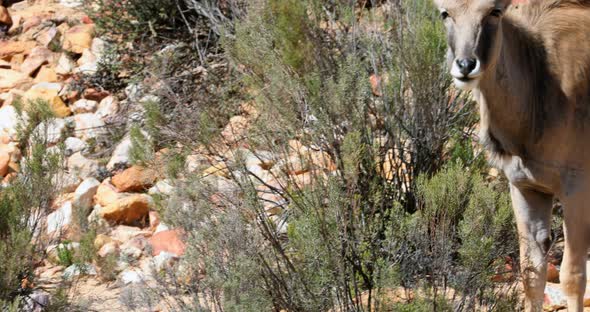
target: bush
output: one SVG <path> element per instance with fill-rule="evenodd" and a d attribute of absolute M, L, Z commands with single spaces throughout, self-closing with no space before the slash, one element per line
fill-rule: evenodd
<path fill-rule="evenodd" d="M 444 66 L 445 39 L 430 0 L 386 2 L 367 11 L 355 3 L 318 1 L 269 0 L 250 2 L 238 19 L 231 19 L 220 34 L 225 58 L 203 58 L 198 48 L 195 54 L 181 44 L 160 51 L 149 66 L 156 73 L 152 91 L 160 100 L 145 103 L 143 127 L 148 133 L 133 129 L 133 158 L 138 162 L 162 166 L 155 152 L 167 147 L 166 156 L 175 160 L 168 172 L 176 191 L 157 200 L 167 223 L 184 228 L 189 238 L 188 251 L 178 268 L 163 275 L 159 287 L 138 296 L 166 296 L 172 310 L 266 311 L 350 311 L 379 310 L 438 311 L 501 310 L 514 305 L 513 290 L 491 282 L 498 262 L 508 256 L 516 259 L 515 233 L 506 194 L 483 180 L 486 170 L 482 157 L 473 152 L 471 138 L 476 119 L 471 99 L 452 89 Z M 180 170 L 180 162 L 197 153 L 211 166 L 206 174 Z M 403 288 L 414 294 L 414 299 L 393 303 L 383 296 L 389 290 Z M 224 126 L 239 114 L 247 121 L 247 133 L 229 133 Z M 264 162 L 264 171 L 250 165 L 253 160 Z M 143 300 L 130 300 L 137 309 Z M 198 70 L 190 67 L 198 63 L 205 67 Z M 293 165 L 307 168 L 294 170 Z"/>
<path fill-rule="evenodd" d="M 8 309 L 12 306 L 21 308 L 25 298 L 33 290 L 25 285 L 31 285 L 34 279 L 33 270 L 38 262 L 42 260 L 46 247 L 40 237 L 40 233 L 45 229 L 41 228 L 41 220 L 50 210 L 50 204 L 57 189 L 56 178 L 62 167 L 62 159 L 61 154 L 47 151 L 46 131 L 43 131 L 42 123 L 52 117 L 51 111 L 47 103 L 42 101 L 36 101 L 25 105 L 14 104 L 21 112 L 26 111 L 28 118 L 28 123 L 21 122 L 18 133 L 19 145 L 24 157 L 21 163 L 21 170 L 18 176 L 0 190 L 0 252 L 3 256 L 0 266 L 0 309 Z"/>

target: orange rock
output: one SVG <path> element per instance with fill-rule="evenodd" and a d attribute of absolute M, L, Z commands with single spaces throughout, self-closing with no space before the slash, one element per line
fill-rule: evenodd
<path fill-rule="evenodd" d="M 152 252 L 153 256 L 157 256 L 163 251 L 175 254 L 178 256 L 182 256 L 185 253 L 186 245 L 182 239 L 183 233 L 181 230 L 176 229 L 174 230 L 170 230 L 159 232 L 153 235 L 149 240 L 152 247 Z"/>
<path fill-rule="evenodd" d="M 36 42 L 32 41 L 0 41 L 0 59 L 10 60 L 13 55 L 19 54 L 28 52 L 36 46 Z"/>
<path fill-rule="evenodd" d="M 149 214 L 149 219 L 150 229 L 153 231 L 157 228 L 160 223 L 160 218 L 158 212 L 154 211 L 150 211 Z"/>
<path fill-rule="evenodd" d="M 111 94 L 107 91 L 103 91 L 92 88 L 89 88 L 83 91 L 83 98 L 86 99 L 95 101 L 99 102 Z"/>
<path fill-rule="evenodd" d="M 99 186 L 96 193 L 94 197 L 96 203 L 103 207 L 111 204 L 126 196 L 128 194 L 123 194 L 118 192 L 116 188 L 110 183 L 110 179 L 105 179 Z"/>
<path fill-rule="evenodd" d="M 24 94 L 25 105 L 29 105 L 33 104 L 37 100 L 42 100 L 47 101 L 54 114 L 58 117 L 62 118 L 71 115 L 71 110 L 66 105 L 58 94 L 58 90 L 54 89 L 38 88 L 34 88 L 36 89 L 31 89 Z"/>
<path fill-rule="evenodd" d="M 131 224 L 145 217 L 153 205 L 153 202 L 150 196 L 143 194 L 134 194 L 122 198 L 101 209 L 99 215 L 106 220 L 112 222 L 116 223 Z"/>
<path fill-rule="evenodd" d="M 94 24 L 81 24 L 73 27 L 67 30 L 64 35 L 63 45 L 63 49 L 77 54 L 81 54 L 85 49 L 89 49 L 91 47 L 92 41 L 94 34 Z"/>
<path fill-rule="evenodd" d="M 135 165 L 113 176 L 111 182 L 116 187 L 118 191 L 123 192 L 136 192 L 145 190 L 152 186 L 157 180 L 157 174 L 154 170 L 150 169 L 140 166 Z"/>
<path fill-rule="evenodd" d="M 40 69 L 35 78 L 34 81 L 38 83 L 41 82 L 55 82 L 59 81 L 57 74 L 54 68 L 46 65 L 43 65 Z"/>
<path fill-rule="evenodd" d="M 373 95 L 378 96 L 382 96 L 381 89 L 381 77 L 377 75 L 374 74 L 370 76 L 370 82 Z"/>
<path fill-rule="evenodd" d="M 8 153 L 4 151 L 0 152 L 0 176 L 3 177 L 7 175 L 9 167 L 10 157 L 9 153 Z"/>
<path fill-rule="evenodd" d="M 13 23 L 12 19 L 6 7 L 2 6 L 0 6 L 0 24 L 4 25 L 11 26 Z"/>
<path fill-rule="evenodd" d="M 551 263 L 548 263 L 547 272 L 547 281 L 550 282 L 555 283 L 559 283 L 559 271 L 556 266 Z"/>

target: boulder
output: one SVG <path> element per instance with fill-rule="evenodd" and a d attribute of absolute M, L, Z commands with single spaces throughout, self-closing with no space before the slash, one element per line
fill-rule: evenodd
<path fill-rule="evenodd" d="M 57 210 L 51 213 L 47 217 L 46 227 L 46 231 L 49 235 L 56 232 L 61 233 L 64 231 L 64 227 L 68 226 L 72 220 L 72 203 L 69 201 L 67 201 Z"/>
<path fill-rule="evenodd" d="M 246 117 L 240 116 L 235 116 L 230 118 L 229 122 L 226 126 L 221 133 L 222 137 L 226 140 L 227 143 L 231 144 L 235 143 L 243 138 L 250 126 L 250 122 Z"/>
<path fill-rule="evenodd" d="M 36 76 L 35 77 L 34 82 L 38 83 L 43 82 L 56 82 L 59 80 L 56 72 L 54 68 L 50 66 L 46 65 L 43 65 L 39 70 Z"/>
<path fill-rule="evenodd" d="M 20 71 L 25 74 L 29 76 L 33 76 L 33 75 L 42 65 L 47 64 L 54 62 L 56 58 L 56 54 L 47 48 L 43 47 L 34 47 L 28 56 L 20 66 Z"/>
<path fill-rule="evenodd" d="M 38 138 L 41 138 L 49 144 L 54 144 L 58 143 L 60 139 L 62 134 L 67 127 L 67 123 L 64 119 L 60 118 L 53 118 L 41 123 L 35 128 L 34 132 Z"/>
<path fill-rule="evenodd" d="M 143 194 L 134 194 L 122 198 L 107 206 L 103 207 L 99 213 L 101 217 L 110 222 L 126 224 L 131 224 L 147 216 L 150 209 L 154 204 L 150 196 Z"/>
<path fill-rule="evenodd" d="M 65 32 L 62 47 L 66 50 L 78 54 L 82 54 L 86 48 L 87 49 L 91 48 L 93 36 L 94 36 L 94 24 L 81 24 L 73 27 L 69 29 Z"/>
<path fill-rule="evenodd" d="M 15 55 L 20 54 L 26 53 L 32 49 L 36 46 L 36 42 L 32 41 L 0 41 L 0 59 L 9 60 Z"/>
<path fill-rule="evenodd" d="M 119 108 L 119 104 L 115 97 L 111 96 L 108 96 L 103 99 L 100 102 L 96 111 L 96 115 L 101 118 L 104 119 L 111 116 L 114 116 L 117 112 Z"/>
<path fill-rule="evenodd" d="M 122 140 L 116 147 L 109 161 L 106 166 L 108 170 L 112 170 L 118 166 L 127 166 L 130 162 L 130 153 L 132 146 L 132 142 L 129 135 L 126 135 Z"/>
<path fill-rule="evenodd" d="M 49 105 L 56 117 L 62 118 L 71 115 L 71 112 L 59 95 L 58 96 L 59 91 L 55 89 L 45 88 L 41 87 L 33 88 L 33 87 L 25 93 L 23 97 L 25 101 L 25 105 L 34 105 L 38 100 L 46 101 Z"/>
<path fill-rule="evenodd" d="M 111 183 L 110 178 L 104 180 L 99 186 L 95 195 L 95 202 L 100 205 L 104 207 L 109 205 L 123 198 L 129 194 L 119 193 L 117 190 Z"/>
<path fill-rule="evenodd" d="M 74 137 L 69 137 L 64 141 L 65 147 L 65 152 L 67 156 L 69 156 L 75 153 L 83 151 L 88 147 L 88 144 L 82 140 L 78 138 Z"/>
<path fill-rule="evenodd" d="M 3 6 L 0 6 L 0 25 L 11 27 L 13 23 L 13 21 L 9 12 L 7 8 Z"/>
<path fill-rule="evenodd" d="M 65 53 L 62 53 L 59 59 L 58 60 L 57 65 L 55 70 L 57 74 L 62 75 L 67 75 L 71 74 L 76 66 L 75 62 Z"/>
<path fill-rule="evenodd" d="M 119 242 L 123 244 L 127 242 L 133 238 L 137 236 L 146 236 L 151 234 L 149 231 L 143 230 L 137 227 L 122 225 L 117 225 L 109 234 L 114 240 Z"/>
<path fill-rule="evenodd" d="M 9 69 L 4 69 L 0 68 L 0 92 L 4 92 L 8 91 L 12 89 L 25 89 L 33 84 L 33 79 L 27 75 L 17 71 Z"/>
<path fill-rule="evenodd" d="M 35 38 L 36 41 L 44 47 L 52 49 L 54 49 L 58 46 L 60 37 L 60 34 L 56 26 L 52 26 L 47 28 L 46 28 L 39 33 Z"/>
<path fill-rule="evenodd" d="M 72 104 L 71 107 L 72 112 L 76 114 L 87 113 L 93 113 L 97 110 L 98 102 L 90 100 L 84 99 L 80 99 Z"/>
<path fill-rule="evenodd" d="M 99 167 L 98 162 L 94 160 L 89 159 L 85 157 L 79 152 L 75 153 L 67 159 L 67 164 L 69 171 L 82 180 L 95 175 Z"/>
<path fill-rule="evenodd" d="M 1 177 L 5 177 L 8 173 L 9 169 L 10 158 L 10 154 L 8 152 L 1 150 L 0 151 L 0 175 Z"/>
<path fill-rule="evenodd" d="M 112 238 L 107 235 L 103 234 L 98 234 L 95 239 L 94 242 L 94 246 L 97 250 L 99 249 L 106 244 L 110 243 L 114 241 Z"/>
<path fill-rule="evenodd" d="M 119 248 L 116 242 L 108 242 L 100 247 L 98 253 L 100 257 L 104 258 L 111 255 L 115 255 L 119 253 Z"/>
<path fill-rule="evenodd" d="M 5 105 L 0 108 L 0 134 L 10 137 L 14 136 L 16 133 L 16 129 L 19 121 L 18 114 L 16 110 L 13 106 L 9 105 Z"/>
<path fill-rule="evenodd" d="M 154 234 L 149 240 L 149 242 L 152 247 L 152 252 L 153 256 L 158 256 L 162 252 L 167 252 L 173 254 L 177 256 L 181 256 L 185 253 L 186 245 L 183 239 L 183 232 L 177 228 L 173 230 L 162 231 Z"/>
<path fill-rule="evenodd" d="M 86 141 L 97 137 L 106 133 L 105 124 L 102 120 L 92 113 L 83 113 L 74 115 L 75 125 L 75 133 L 76 137 Z"/>
<path fill-rule="evenodd" d="M 157 180 L 157 173 L 155 170 L 136 165 L 135 165 L 119 173 L 112 177 L 111 182 L 117 189 L 120 192 L 137 192 L 146 190 L 152 186 Z"/>
<path fill-rule="evenodd" d="M 91 177 L 86 179 L 79 185 L 74 193 L 74 196 L 72 204 L 74 208 L 84 211 L 89 211 L 90 208 L 92 208 L 94 195 L 95 195 L 100 184 L 100 182 L 94 178 Z"/>

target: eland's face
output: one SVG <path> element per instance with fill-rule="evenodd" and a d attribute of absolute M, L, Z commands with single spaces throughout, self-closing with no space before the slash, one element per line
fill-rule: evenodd
<path fill-rule="evenodd" d="M 503 16 L 507 8 L 510 4 L 510 0 L 435 0 L 447 32 L 448 53 L 447 55 L 450 71 L 456 86 L 461 89 L 469 90 L 477 87 L 482 76 L 489 67 L 496 62 L 499 55 L 501 40 L 501 28 Z"/>

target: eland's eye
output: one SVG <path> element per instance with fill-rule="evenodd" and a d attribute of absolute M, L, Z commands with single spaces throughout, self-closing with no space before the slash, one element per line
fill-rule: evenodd
<path fill-rule="evenodd" d="M 490 12 L 490 16 L 497 17 L 501 17 L 503 13 L 502 10 L 498 9 L 495 9 Z"/>
<path fill-rule="evenodd" d="M 445 20 L 446 19 L 449 17 L 449 13 L 446 11 L 441 11 L 441 19 Z"/>

